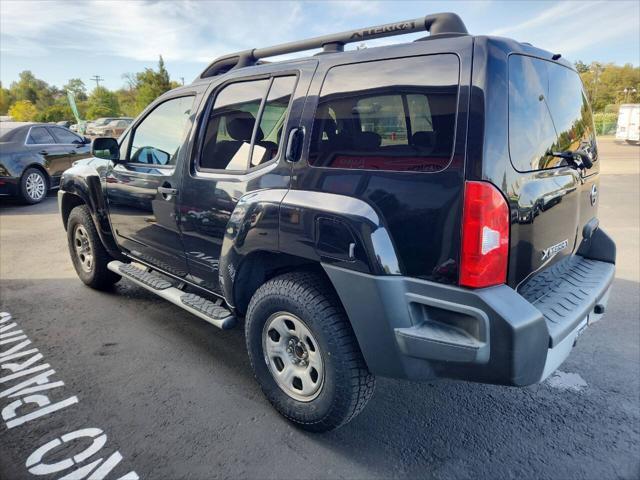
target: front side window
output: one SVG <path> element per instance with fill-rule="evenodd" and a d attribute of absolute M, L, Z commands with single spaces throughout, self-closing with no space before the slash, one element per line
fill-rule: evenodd
<path fill-rule="evenodd" d="M 427 56 L 379 61 L 335 67 L 329 71 L 324 81 L 313 127 L 309 159 L 310 164 L 317 167 L 401 171 L 439 171 L 447 166 L 452 156 L 454 144 L 459 76 L 459 60 L 454 54 Z"/>
<path fill-rule="evenodd" d="M 566 161 L 561 158 L 550 156 L 549 151 L 560 151 L 584 149 L 595 149 L 595 144 L 591 111 L 578 74 L 566 67 L 548 61 L 521 55 L 511 55 L 509 59 L 509 148 L 512 165 L 519 171 L 533 171 L 553 168 L 564 165 Z"/>
<path fill-rule="evenodd" d="M 28 144 L 54 144 L 56 143 L 53 137 L 45 127 L 33 127 L 30 131 L 27 141 Z"/>
<path fill-rule="evenodd" d="M 216 97 L 207 122 L 199 165 L 203 169 L 214 170 L 243 171 L 263 164 L 277 157 L 286 115 L 295 84 L 296 76 L 287 76 L 233 83 L 223 88 Z"/>
<path fill-rule="evenodd" d="M 194 99 L 191 95 L 169 100 L 159 105 L 147 115 L 135 129 L 132 136 L 129 161 L 133 163 L 156 165 L 175 165 L 180 149 L 183 144 L 190 125 L 189 120 Z"/>
<path fill-rule="evenodd" d="M 51 130 L 56 139 L 58 144 L 66 144 L 71 145 L 75 143 L 83 143 L 83 140 L 78 136 L 74 134 L 70 131 L 66 129 L 62 128 L 58 128 L 54 127 Z"/>

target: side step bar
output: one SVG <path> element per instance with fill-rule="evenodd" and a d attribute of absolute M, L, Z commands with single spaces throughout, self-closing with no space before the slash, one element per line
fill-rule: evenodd
<path fill-rule="evenodd" d="M 176 287 L 169 281 L 159 276 L 132 265 L 115 260 L 108 263 L 107 267 L 111 271 L 125 278 L 196 316 L 221 329 L 229 329 L 236 325 L 236 318 L 230 311 L 218 303 L 192 293 L 186 293 Z"/>

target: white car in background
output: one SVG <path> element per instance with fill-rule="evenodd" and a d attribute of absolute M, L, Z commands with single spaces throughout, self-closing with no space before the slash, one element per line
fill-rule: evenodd
<path fill-rule="evenodd" d="M 640 104 L 624 104 L 620 106 L 616 134 L 616 140 L 623 140 L 631 144 L 638 144 L 640 141 Z"/>

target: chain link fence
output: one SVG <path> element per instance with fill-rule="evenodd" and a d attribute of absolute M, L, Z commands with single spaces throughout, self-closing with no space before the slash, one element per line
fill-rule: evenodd
<path fill-rule="evenodd" d="M 610 113 L 600 112 L 593 115 L 596 132 L 597 135 L 614 135 L 616 132 L 618 113 Z"/>

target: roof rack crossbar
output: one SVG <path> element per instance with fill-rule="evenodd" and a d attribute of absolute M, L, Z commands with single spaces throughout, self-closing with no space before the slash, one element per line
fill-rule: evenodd
<path fill-rule="evenodd" d="M 381 25 L 316 37 L 308 39 L 286 43 L 269 47 L 253 49 L 226 55 L 217 59 L 208 66 L 199 77 L 202 78 L 212 77 L 234 69 L 255 64 L 259 59 L 320 48 L 331 45 L 335 48 L 339 45 L 423 31 L 429 31 L 431 35 L 447 33 L 464 34 L 468 33 L 464 23 L 459 16 L 453 13 L 438 13 L 415 19 Z"/>

